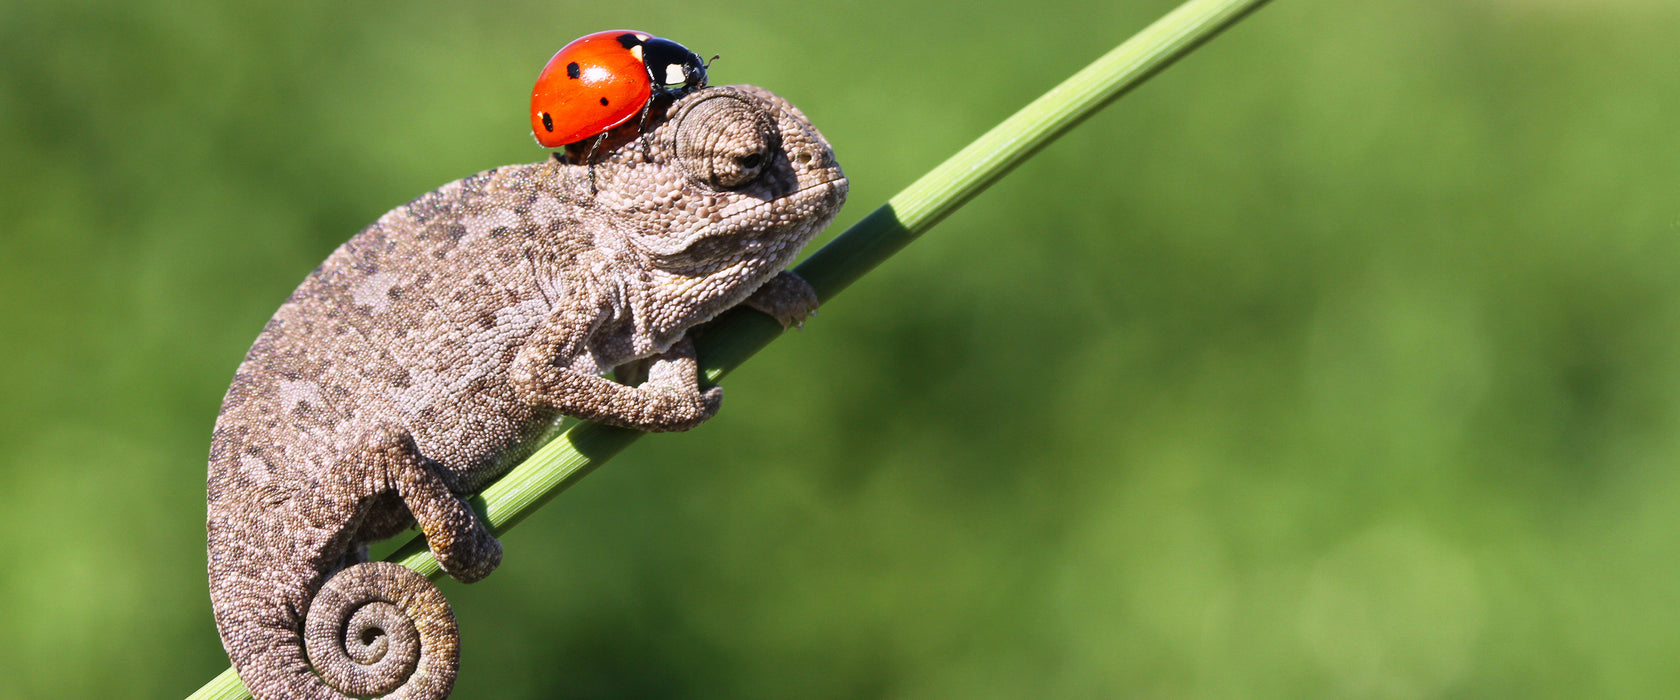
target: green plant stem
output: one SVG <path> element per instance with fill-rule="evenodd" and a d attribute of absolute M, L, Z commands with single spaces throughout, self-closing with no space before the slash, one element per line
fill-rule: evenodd
<path fill-rule="evenodd" d="M 823 301 L 830 299 L 1060 135 L 1258 7 L 1268 0 L 1190 0 L 1035 100 L 915 182 L 804 261 L 794 270 L 812 284 Z M 575 423 L 472 500 L 473 506 L 499 536 L 640 437 L 640 432 L 591 423 Z M 706 380 L 715 383 L 782 333 L 779 325 L 762 314 L 738 308 L 713 320 L 696 342 Z M 435 579 L 442 571 L 418 535 L 387 558 Z M 189 700 L 236 700 L 250 697 L 230 668 L 190 696 Z"/>

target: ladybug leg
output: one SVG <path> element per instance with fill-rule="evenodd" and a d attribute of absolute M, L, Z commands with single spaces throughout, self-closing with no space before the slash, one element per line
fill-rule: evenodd
<path fill-rule="evenodd" d="M 604 132 L 594 139 L 585 157 L 585 160 L 588 166 L 588 174 L 590 185 L 592 195 L 597 193 L 596 180 L 593 161 L 595 153 L 601 144 L 607 137 L 607 133 Z"/>
<path fill-rule="evenodd" d="M 652 163 L 653 161 L 647 139 L 646 124 L 654 100 L 651 96 L 644 104 L 641 110 L 638 127 L 639 140 L 641 144 L 644 155 L 645 162 Z"/>

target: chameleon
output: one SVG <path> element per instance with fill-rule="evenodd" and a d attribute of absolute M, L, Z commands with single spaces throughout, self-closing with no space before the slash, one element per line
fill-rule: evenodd
<path fill-rule="evenodd" d="M 562 151 L 539 163 L 494 168 L 445 185 L 387 213 L 334 251 L 282 304 L 238 366 L 215 423 L 208 462 L 207 523 L 209 591 L 222 643 L 244 684 L 258 698 L 445 698 L 453 688 L 459 664 L 459 629 L 446 599 L 428 579 L 395 563 L 368 561 L 367 545 L 417 526 L 445 573 L 462 582 L 480 581 L 502 561 L 501 545 L 465 500 L 534 451 L 566 415 L 646 431 L 681 431 L 699 424 L 719 410 L 722 388 L 700 386 L 690 329 L 741 303 L 768 313 L 786 326 L 802 324 L 818 303 L 814 289 L 786 267 L 799 250 L 835 218 L 849 187 L 829 144 L 797 108 L 763 88 L 740 85 L 704 88 L 663 102 L 629 137 L 590 157 Z"/>

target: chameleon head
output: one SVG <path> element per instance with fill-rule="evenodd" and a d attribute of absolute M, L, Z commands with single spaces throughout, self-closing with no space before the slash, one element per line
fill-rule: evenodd
<path fill-rule="evenodd" d="M 828 143 L 797 108 L 764 89 L 745 85 L 714 87 L 696 91 L 670 104 L 647 130 L 646 144 L 627 143 L 596 166 L 599 185 L 597 201 L 605 210 L 632 213 L 627 244 L 667 271 L 706 271 L 748 260 L 769 263 L 780 269 L 837 215 L 849 187 Z M 614 188 L 617 182 L 636 183 L 636 188 Z"/>

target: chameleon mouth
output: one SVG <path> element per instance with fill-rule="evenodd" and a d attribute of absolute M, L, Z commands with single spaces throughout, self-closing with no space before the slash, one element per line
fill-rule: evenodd
<path fill-rule="evenodd" d="M 827 225 L 842 204 L 849 189 L 849 180 L 841 174 L 833 178 L 808 185 L 775 199 L 761 201 L 741 209 L 727 212 L 717 223 L 724 225 L 718 228 L 730 229 L 744 220 L 754 218 L 770 210 L 789 208 L 797 209 L 802 205 L 827 199 L 833 201 L 822 203 L 812 217 L 807 217 L 807 225 L 814 219 L 820 220 L 821 227 Z"/>
<path fill-rule="evenodd" d="M 679 238 L 640 242 L 644 252 L 654 257 L 658 266 L 669 271 L 681 270 L 684 274 L 703 275 L 750 260 L 783 267 L 813 238 L 831 223 L 844 202 L 850 181 L 841 174 L 832 179 L 816 182 L 774 199 L 759 201 L 720 212 L 718 218 L 700 223 Z"/>
<path fill-rule="evenodd" d="M 746 232 L 761 232 L 775 226 L 774 218 L 762 216 L 774 210 L 797 211 L 809 206 L 813 209 L 798 224 L 787 226 L 782 234 L 767 239 L 754 236 L 746 248 L 752 250 L 781 245 L 791 240 L 801 247 L 831 222 L 840 209 L 849 190 L 849 180 L 842 175 L 832 179 L 808 185 L 776 199 L 760 202 L 739 210 L 728 212 L 721 218 L 716 227 L 704 231 L 690 242 L 696 242 L 715 236 L 737 236 Z"/>

